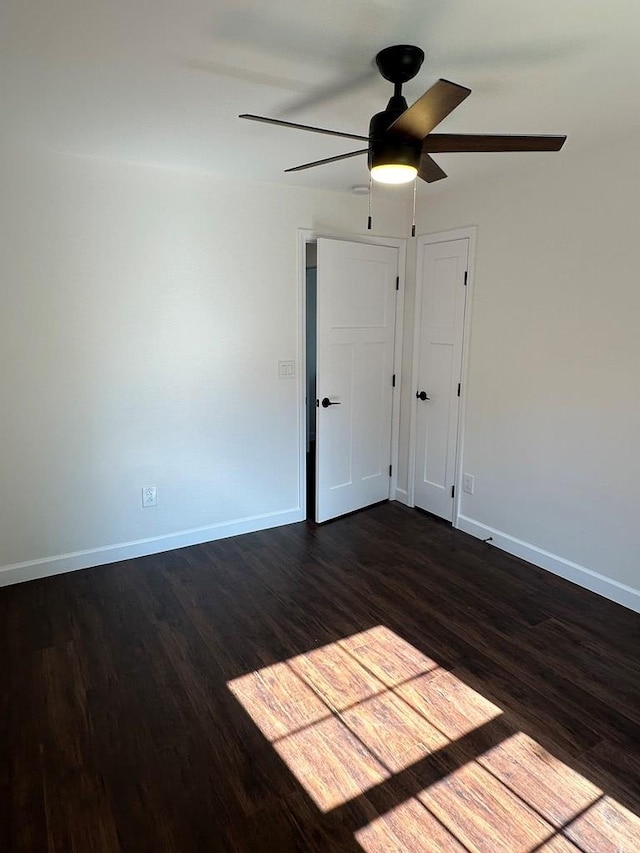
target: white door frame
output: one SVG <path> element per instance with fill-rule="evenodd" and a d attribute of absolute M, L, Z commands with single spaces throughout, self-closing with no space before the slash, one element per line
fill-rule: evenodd
<path fill-rule="evenodd" d="M 390 500 L 396 496 L 399 449 L 400 405 L 401 374 L 406 260 L 406 239 L 330 233 L 299 228 L 298 233 L 298 366 L 298 392 L 299 496 L 299 504 L 306 519 L 306 500 L 306 323 L 306 244 L 321 238 L 373 244 L 398 248 L 398 265 L 399 287 L 396 304 L 394 355 L 394 364 L 393 371 L 396 377 L 392 400 L 391 460 L 392 468 L 392 475 L 390 479 Z"/>
<path fill-rule="evenodd" d="M 461 392 L 456 445 L 455 490 L 452 525 L 455 529 L 459 527 L 464 446 L 469 359 L 469 345 L 473 297 L 474 275 L 477 232 L 477 226 L 468 226 L 463 228 L 417 237 L 416 289 L 415 296 L 411 398 L 411 406 L 408 471 L 408 505 L 414 508 L 415 476 L 416 427 L 416 405 L 415 392 L 419 368 L 419 359 L 421 336 L 421 321 L 423 294 L 423 267 L 422 258 L 424 246 L 461 239 L 469 239 L 467 286 L 463 331 L 461 377 Z"/>

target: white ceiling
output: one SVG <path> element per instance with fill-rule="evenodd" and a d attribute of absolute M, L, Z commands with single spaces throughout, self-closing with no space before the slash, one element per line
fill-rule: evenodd
<path fill-rule="evenodd" d="M 562 157 L 638 128 L 640 3 L 630 0 L 380 0 L 208 0 L 3 0 L 0 12 L 0 89 L 3 135 L 21 143 L 26 140 L 66 153 L 233 174 L 288 184 L 345 190 L 368 179 L 365 156 L 286 176 L 284 168 L 363 147 L 359 143 L 238 120 L 238 113 L 255 113 L 367 135 L 369 117 L 385 107 L 392 86 L 371 71 L 376 51 L 395 43 L 419 44 L 427 55 L 422 71 L 404 90 L 409 104 L 440 76 L 471 87 L 473 94 L 437 129 L 450 132 L 567 133 L 570 139 L 561 154 L 464 154 L 435 156 L 450 177 L 439 185 L 452 187 L 492 170 L 496 174 L 545 157 Z M 438 185 L 421 186 L 421 192 L 432 192 Z"/>

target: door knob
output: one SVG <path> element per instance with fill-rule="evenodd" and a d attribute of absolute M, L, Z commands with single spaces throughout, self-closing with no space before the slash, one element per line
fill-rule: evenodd
<path fill-rule="evenodd" d="M 330 406 L 336 405 L 340 405 L 342 403 L 332 401 L 327 397 L 326 397 L 322 399 L 321 403 L 322 407 L 326 408 Z"/>
<path fill-rule="evenodd" d="M 421 399 L 419 400 L 425 401 L 430 400 L 425 391 L 419 391 L 421 392 L 416 392 L 416 398 Z"/>

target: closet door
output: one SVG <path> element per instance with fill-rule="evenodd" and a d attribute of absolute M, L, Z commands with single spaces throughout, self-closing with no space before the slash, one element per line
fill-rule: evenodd
<path fill-rule="evenodd" d="M 414 504 L 451 522 L 453 518 L 455 474 L 460 395 L 468 254 L 468 238 L 424 245 L 421 249 L 421 274 L 417 287 L 422 294 L 419 325 L 417 331 L 419 353 L 416 395 L 416 448 L 414 490 Z"/>

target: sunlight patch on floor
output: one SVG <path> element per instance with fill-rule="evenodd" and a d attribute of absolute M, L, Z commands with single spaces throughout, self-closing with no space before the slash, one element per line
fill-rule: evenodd
<path fill-rule="evenodd" d="M 235 679 L 227 685 L 319 807 L 326 812 L 348 802 L 402 770 L 448 746 L 452 740 L 502 714 L 501 709 L 455 678 L 437 663 L 382 625 Z M 430 685 L 442 680 L 442 686 L 432 691 Z M 454 683 L 453 703 L 447 689 Z"/>
<path fill-rule="evenodd" d="M 541 853 L 636 853 L 640 848 L 640 819 L 575 770 L 550 753 L 522 732 L 518 732 L 495 747 L 444 777 L 405 802 L 376 819 L 356 833 L 356 838 L 365 853 L 393 853 L 403 851 L 422 853 Z"/>
<path fill-rule="evenodd" d="M 312 689 L 300 679 L 287 663 L 279 663 L 236 679 L 228 684 L 231 691 L 241 703 L 268 740 L 272 741 L 293 733 L 314 723 L 331 716 L 331 711 Z"/>
<path fill-rule="evenodd" d="M 421 792 L 416 798 L 468 849 L 484 853 L 529 853 L 553 837 L 556 828 L 539 814 L 527 801 L 514 794 L 509 784 L 503 784 L 475 761 L 471 761 Z"/>
<path fill-rule="evenodd" d="M 504 714 L 498 706 L 384 626 L 377 627 L 232 680 L 227 685 L 322 812 L 341 809 L 375 790 L 378 816 L 354 832 L 364 853 L 625 853 L 640 851 L 640 819 L 563 761 L 504 720 L 495 729 L 495 721 Z"/>
<path fill-rule="evenodd" d="M 486 853 L 504 849 L 504 837 L 498 838 L 489 834 L 488 828 L 483 840 L 476 838 L 466 846 L 458 837 L 455 831 L 448 830 L 418 799 L 412 798 L 372 822 L 356 833 L 356 839 L 365 853 Z M 565 839 L 554 834 L 550 840 L 523 848 L 530 853 L 597 853 L 576 847 Z M 523 849 L 507 844 L 508 853 L 515 853 Z"/>
<path fill-rule="evenodd" d="M 359 739 L 337 718 L 332 717 L 274 743 L 275 749 L 322 811 L 327 812 L 358 796 L 372 787 L 390 777 L 391 773 L 364 747 Z"/>

